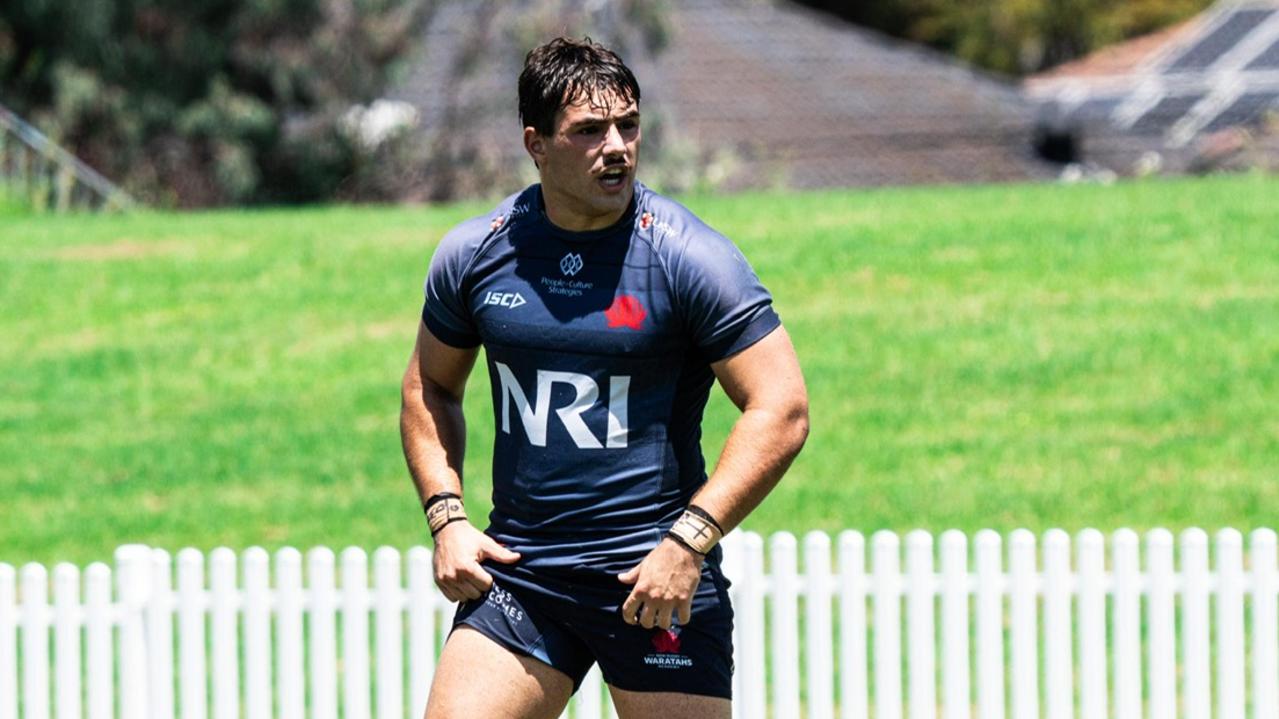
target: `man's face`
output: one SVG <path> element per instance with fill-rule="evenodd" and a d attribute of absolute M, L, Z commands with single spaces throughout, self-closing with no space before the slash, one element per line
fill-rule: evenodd
<path fill-rule="evenodd" d="M 599 229 L 615 222 L 625 211 L 631 201 L 641 135 L 637 103 L 624 101 L 614 93 L 603 92 L 578 99 L 557 112 L 553 134 L 547 138 L 531 128 L 525 128 L 525 145 L 539 168 L 548 215 L 555 224 L 569 230 Z"/>

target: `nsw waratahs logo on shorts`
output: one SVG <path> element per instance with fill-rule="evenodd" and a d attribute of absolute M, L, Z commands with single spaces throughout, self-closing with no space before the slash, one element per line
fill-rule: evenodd
<path fill-rule="evenodd" d="M 644 664 L 658 668 L 673 669 L 690 667 L 694 664 L 691 658 L 681 653 L 680 627 L 675 627 L 670 630 L 654 628 L 651 641 L 656 653 L 644 655 Z"/>
<path fill-rule="evenodd" d="M 567 253 L 560 261 L 559 266 L 563 274 L 570 277 L 575 276 L 583 268 L 584 264 L 583 260 L 580 254 L 574 253 Z"/>

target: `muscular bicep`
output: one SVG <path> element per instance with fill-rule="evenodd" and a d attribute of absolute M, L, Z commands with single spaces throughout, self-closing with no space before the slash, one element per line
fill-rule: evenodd
<path fill-rule="evenodd" d="M 433 335 L 424 323 L 419 323 L 417 338 L 406 372 L 404 384 L 406 390 L 415 389 L 419 391 L 423 389 L 441 391 L 458 401 L 462 398 L 467 380 L 478 355 L 478 347 L 460 348 L 446 344 Z"/>
<path fill-rule="evenodd" d="M 788 414 L 794 412 L 807 412 L 807 393 L 797 357 L 789 336 L 784 327 L 779 326 L 763 338 L 741 351 L 712 364 L 711 368 L 726 393 L 738 408 L 744 411 L 752 407 L 775 408 Z"/>

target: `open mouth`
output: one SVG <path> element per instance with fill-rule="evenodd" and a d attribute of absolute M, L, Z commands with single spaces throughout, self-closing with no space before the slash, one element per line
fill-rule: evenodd
<path fill-rule="evenodd" d="M 628 173 L 625 167 L 619 166 L 606 169 L 599 175 L 599 183 L 606 189 L 620 189 L 624 184 Z"/>

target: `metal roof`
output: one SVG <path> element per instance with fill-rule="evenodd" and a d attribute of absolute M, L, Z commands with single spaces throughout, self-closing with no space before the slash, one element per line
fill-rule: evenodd
<path fill-rule="evenodd" d="M 1048 73 L 1028 83 L 1029 93 L 1053 108 L 1057 117 L 1071 123 L 1108 122 L 1117 130 L 1142 135 L 1160 135 L 1169 147 L 1183 147 L 1202 133 L 1258 122 L 1268 111 L 1279 107 L 1279 0 L 1229 0 L 1213 5 L 1185 32 L 1179 32 L 1126 73 L 1098 76 L 1082 71 L 1087 61 L 1074 73 Z"/>

